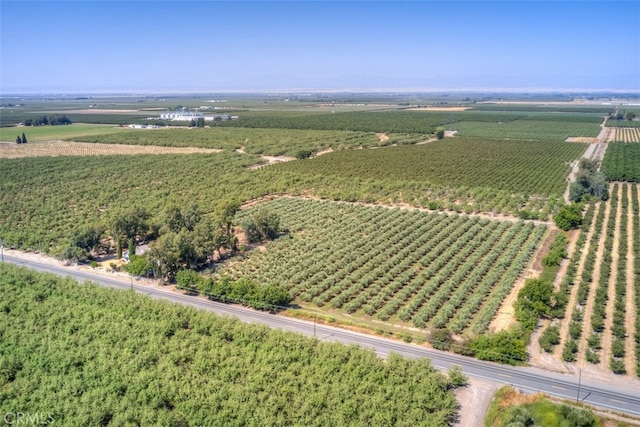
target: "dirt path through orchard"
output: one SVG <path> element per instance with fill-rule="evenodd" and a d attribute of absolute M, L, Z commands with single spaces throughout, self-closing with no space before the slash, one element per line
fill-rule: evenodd
<path fill-rule="evenodd" d="M 604 329 L 601 335 L 602 340 L 601 342 L 602 346 L 600 362 L 600 366 L 603 370 L 608 368 L 612 352 L 611 346 L 612 344 L 612 333 L 611 329 L 613 324 L 613 315 L 616 299 L 616 284 L 618 272 L 620 237 L 620 225 L 622 214 L 622 206 L 621 202 L 622 196 L 622 185 L 617 184 L 617 198 L 618 200 L 616 212 L 610 214 L 615 218 L 614 229 L 614 236 L 611 251 L 611 272 L 609 278 L 607 292 L 607 300 L 605 312 Z M 607 233 L 603 229 L 603 234 Z"/>
<path fill-rule="evenodd" d="M 640 331 L 635 329 L 636 310 L 635 303 L 637 296 L 635 290 L 635 285 L 634 280 L 635 274 L 635 259 L 634 255 L 635 251 L 640 249 L 636 247 L 637 243 L 633 241 L 634 230 L 638 225 L 633 214 L 632 197 L 632 192 L 637 191 L 640 198 L 640 185 L 626 184 L 629 202 L 628 207 L 627 228 L 628 238 L 627 242 L 628 246 L 626 272 L 626 302 L 625 325 L 627 335 L 625 343 L 625 356 L 624 361 L 626 370 L 629 375 L 636 372 L 637 361 L 636 360 L 635 343 L 634 334 L 640 334 Z M 640 376 L 640 371 L 636 373 Z"/>
<path fill-rule="evenodd" d="M 608 204 L 603 204 L 602 207 L 604 210 L 604 219 L 597 246 L 594 271 L 591 282 L 587 302 L 584 311 L 583 330 L 581 335 L 577 357 L 577 365 L 581 367 L 586 366 L 585 356 L 587 344 L 587 340 L 590 335 L 592 330 L 591 323 L 591 318 L 595 301 L 595 295 L 601 273 L 601 269 L 604 252 L 604 243 L 606 236 L 606 231 L 610 216 L 610 210 Z"/>
<path fill-rule="evenodd" d="M 582 273 L 584 270 L 585 261 L 590 249 L 591 239 L 595 231 L 595 220 L 599 212 L 602 207 L 602 203 L 597 203 L 594 208 L 593 219 L 591 223 L 585 239 L 585 242 L 576 272 L 576 279 L 571 291 L 566 313 L 560 328 L 560 343 L 556 348 L 554 354 L 561 361 L 562 352 L 567 341 L 569 325 L 572 320 L 572 316 L 575 309 L 578 289 L 581 282 Z"/>

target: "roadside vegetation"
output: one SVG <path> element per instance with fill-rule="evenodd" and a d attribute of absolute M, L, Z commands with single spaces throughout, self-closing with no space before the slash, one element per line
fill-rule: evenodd
<path fill-rule="evenodd" d="M 506 386 L 497 391 L 488 410 L 484 425 L 488 427 L 529 426 L 562 427 L 568 426 L 577 427 L 598 427 L 603 425 L 603 421 L 590 410 L 580 406 L 563 403 L 557 403 L 540 394 L 532 395 L 526 395 L 519 393 L 510 387 Z"/>

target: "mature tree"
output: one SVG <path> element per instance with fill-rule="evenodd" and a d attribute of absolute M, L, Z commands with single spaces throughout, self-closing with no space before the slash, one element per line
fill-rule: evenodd
<path fill-rule="evenodd" d="M 16 139 L 16 144 L 21 144 L 22 142 L 21 137 L 18 135 Z"/>
<path fill-rule="evenodd" d="M 122 257 L 122 247 L 121 242 L 123 238 L 129 240 L 129 251 L 130 255 L 135 254 L 135 238 L 138 236 L 144 236 L 149 229 L 148 221 L 152 215 L 143 208 L 135 207 L 124 210 L 116 215 L 112 221 L 112 230 L 116 241 L 118 258 Z"/>
<path fill-rule="evenodd" d="M 197 124 L 196 122 L 197 127 L 202 128 L 205 126 L 205 119 L 203 117 L 199 117 L 197 120 Z"/>
<path fill-rule="evenodd" d="M 72 262 L 80 262 L 88 260 L 88 252 L 80 247 L 69 244 L 62 248 L 62 250 L 58 252 L 57 258 L 62 260 L 66 260 Z"/>
<path fill-rule="evenodd" d="M 553 283 L 540 279 L 528 279 L 525 283 L 524 287 L 519 291 L 517 299 L 514 305 L 516 319 L 522 324 L 525 329 L 531 330 L 535 328 L 541 315 L 550 315 L 552 307 L 552 303 L 554 292 Z"/>
<path fill-rule="evenodd" d="M 443 139 L 445 135 L 445 128 L 443 127 L 437 127 L 435 131 L 435 132 L 437 139 Z"/>
<path fill-rule="evenodd" d="M 184 228 L 191 232 L 202 218 L 202 214 L 197 204 L 193 204 L 182 209 L 176 206 L 170 206 L 165 209 L 165 225 L 169 231 L 176 233 L 180 232 Z"/>
<path fill-rule="evenodd" d="M 172 279 L 181 266 L 180 257 L 180 250 L 176 233 L 170 232 L 163 235 L 151 245 L 151 247 L 148 253 L 148 258 L 154 270 L 155 276 L 165 279 Z"/>
<path fill-rule="evenodd" d="M 557 226 L 561 229 L 565 231 L 572 229 L 578 228 L 582 223 L 582 206 L 576 203 L 572 203 L 574 204 L 562 206 L 558 214 L 554 216 L 554 221 Z"/>
<path fill-rule="evenodd" d="M 279 230 L 279 219 L 276 214 L 264 209 L 259 209 L 256 213 L 244 220 L 242 226 L 249 242 L 255 242 L 266 239 L 273 239 L 277 237 Z"/>
<path fill-rule="evenodd" d="M 635 111 L 628 111 L 625 116 L 626 119 L 630 121 L 636 118 L 636 114 Z"/>
<path fill-rule="evenodd" d="M 583 199 L 582 198 L 584 195 L 588 193 L 584 187 L 579 183 L 578 182 L 574 182 L 570 184 L 569 191 L 569 200 L 573 202 L 578 202 Z"/>
<path fill-rule="evenodd" d="M 148 271 L 154 267 L 149 260 L 145 255 L 130 255 L 129 262 L 121 267 L 130 274 L 136 276 L 143 276 L 147 275 Z"/>
<path fill-rule="evenodd" d="M 181 270 L 177 272 L 176 277 L 177 288 L 190 291 L 194 291 L 198 290 L 201 286 L 203 279 L 198 273 L 192 270 Z"/>
<path fill-rule="evenodd" d="M 83 249 L 89 253 L 96 249 L 100 246 L 101 240 L 104 230 L 102 227 L 82 227 L 84 228 L 77 229 L 72 232 L 70 236 L 70 244 L 78 247 Z"/>
<path fill-rule="evenodd" d="M 609 197 L 607 179 L 605 174 L 601 172 L 597 172 L 592 175 L 590 185 L 590 192 L 595 196 L 601 200 L 606 201 Z"/>
<path fill-rule="evenodd" d="M 27 139 L 25 134 L 23 131 L 22 136 L 22 143 L 25 144 L 27 143 Z"/>
<path fill-rule="evenodd" d="M 99 227 L 85 227 L 73 231 L 68 238 L 68 242 L 57 254 L 58 258 L 75 262 L 85 261 L 90 258 L 91 252 L 100 246 L 100 240 L 103 233 L 103 229 Z"/>

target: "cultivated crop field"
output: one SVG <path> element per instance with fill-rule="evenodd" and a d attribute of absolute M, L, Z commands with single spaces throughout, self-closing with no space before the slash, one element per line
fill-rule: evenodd
<path fill-rule="evenodd" d="M 610 142 L 608 145 L 606 153 L 602 163 L 602 169 L 607 175 L 609 179 L 619 181 L 640 182 L 640 143 Z"/>
<path fill-rule="evenodd" d="M 640 142 L 640 128 L 615 128 L 615 141 L 630 143 L 635 142 Z"/>
<path fill-rule="evenodd" d="M 498 221 L 460 215 L 451 215 L 289 198 L 279 198 L 242 212 L 239 220 L 258 209 L 266 209 L 277 214 L 290 233 L 267 245 L 265 251 L 251 251 L 245 260 L 229 262 L 220 273 L 240 277 L 249 277 L 261 283 L 274 283 L 284 286 L 304 305 L 312 305 L 364 317 L 405 324 L 420 328 L 447 328 L 455 333 L 469 332 L 479 334 L 485 331 L 502 303 L 538 248 L 547 228 L 524 222 Z"/>
<path fill-rule="evenodd" d="M 408 360 L 393 354 L 384 361 L 370 350 L 309 339 L 300 335 L 256 325 L 132 293 L 108 289 L 0 263 L 0 337 L 2 399 L 0 403 L 0 412 L 53 413 L 55 424 L 70 425 L 370 425 L 439 426 L 452 425 L 457 408 L 454 392 L 457 383 L 434 368 L 428 359 Z"/>
<path fill-rule="evenodd" d="M 179 129 L 130 130 L 117 134 L 99 135 L 77 138 L 76 140 L 85 142 L 98 143 L 166 146 L 177 147 L 195 147 L 231 150 L 244 149 L 247 153 L 276 156 L 283 155 L 294 156 L 301 150 L 317 151 L 330 148 L 335 149 L 366 147 L 377 147 L 385 145 L 414 143 L 426 139 L 428 135 L 402 135 L 398 134 L 386 135 L 382 139 L 376 134 L 371 132 L 302 130 L 290 129 L 273 129 L 218 127 L 211 128 Z"/>
<path fill-rule="evenodd" d="M 555 356 L 567 362 L 575 362 L 580 366 L 592 365 L 621 374 L 640 374 L 640 268 L 640 207 L 638 203 L 640 188 L 637 184 L 615 183 L 610 186 L 611 200 L 590 205 L 586 213 L 563 286 L 570 294 L 566 315 L 559 325 L 560 344 L 555 350 Z"/>
<path fill-rule="evenodd" d="M 112 144 L 96 144 L 72 142 L 60 141 L 54 142 L 30 143 L 25 144 L 5 143 L 0 143 L 0 158 L 43 157 L 74 156 L 96 156 L 119 155 L 160 154 L 178 154 L 211 153 L 219 151 L 218 150 L 190 147 L 181 148 L 175 147 L 139 146 L 131 146 Z"/>
<path fill-rule="evenodd" d="M 91 135 L 117 134 L 122 132 L 126 129 L 115 126 L 87 124 L 81 123 L 74 123 L 69 125 L 47 126 L 9 127 L 0 127 L 0 141 L 15 143 L 16 137 L 25 133 L 29 142 L 48 141 L 54 140 L 73 139 L 85 137 Z"/>
<path fill-rule="evenodd" d="M 461 210 L 468 206 L 471 211 L 490 212 L 494 210 L 516 214 L 523 209 L 549 213 L 566 187 L 566 180 L 571 168 L 569 163 L 579 157 L 585 149 L 585 144 L 550 141 L 502 141 L 487 139 L 457 137 L 419 146 L 393 147 L 377 150 L 363 150 L 332 153 L 314 159 L 274 166 L 273 171 L 305 176 L 327 176 L 337 183 L 341 177 L 352 182 L 352 190 L 359 180 L 380 180 L 371 184 L 383 188 L 394 182 L 409 182 L 420 191 L 407 192 L 416 195 L 418 205 L 427 206 L 430 199 L 448 207 L 449 203 L 458 204 Z M 448 191 L 442 187 L 462 189 L 457 192 Z M 407 200 L 413 204 L 417 201 Z"/>
<path fill-rule="evenodd" d="M 570 120 L 564 121 L 556 120 L 550 121 L 545 115 L 534 121 L 535 117 L 506 122 L 496 123 L 461 121 L 447 125 L 447 129 L 456 130 L 460 136 L 470 136 L 482 138 L 491 138 L 511 140 L 548 140 L 563 141 L 569 137 L 596 137 L 600 130 L 599 123 L 603 121 L 601 117 L 581 117 L 582 121 L 574 121 Z"/>

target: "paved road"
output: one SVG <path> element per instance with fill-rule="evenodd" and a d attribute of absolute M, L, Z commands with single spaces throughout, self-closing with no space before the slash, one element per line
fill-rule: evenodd
<path fill-rule="evenodd" d="M 537 368 L 523 367 L 510 367 L 409 344 L 320 324 L 257 311 L 238 306 L 228 305 L 147 286 L 115 276 L 111 277 L 89 271 L 83 271 L 39 262 L 35 260 L 26 260 L 4 254 L 4 261 L 29 267 L 41 271 L 54 273 L 63 276 L 69 276 L 79 281 L 94 281 L 104 286 L 121 289 L 134 289 L 153 298 L 167 300 L 224 315 L 234 316 L 245 322 L 264 324 L 271 327 L 315 337 L 321 340 L 332 341 L 372 348 L 377 354 L 384 357 L 393 352 L 412 358 L 425 357 L 430 358 L 437 369 L 446 369 L 455 365 L 459 365 L 468 376 L 486 379 L 501 384 L 509 384 L 525 392 L 540 392 L 559 397 L 574 400 L 578 398 L 589 405 L 635 416 L 640 416 L 640 382 L 628 381 L 610 384 L 583 377 L 578 391 L 578 376 L 546 372 Z"/>

